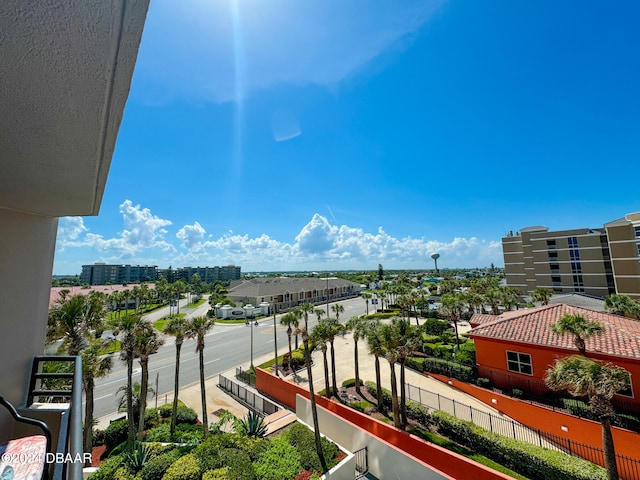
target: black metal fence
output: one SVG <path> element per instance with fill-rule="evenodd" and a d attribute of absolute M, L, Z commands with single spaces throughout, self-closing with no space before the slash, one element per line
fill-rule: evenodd
<path fill-rule="evenodd" d="M 601 449 L 588 445 L 572 441 L 568 439 L 539 430 L 526 427 L 513 420 L 478 409 L 472 406 L 410 384 L 406 384 L 406 397 L 433 410 L 439 410 L 450 414 L 461 420 L 469 421 L 491 432 L 539 446 L 544 448 L 556 450 L 600 464 L 604 466 L 604 453 Z M 624 480 L 640 480 L 640 460 L 622 455 L 616 455 L 620 478 Z"/>
<path fill-rule="evenodd" d="M 361 479 L 365 477 L 369 471 L 368 462 L 368 447 L 365 447 L 361 449 L 354 452 L 355 462 L 355 469 L 356 479 Z"/>
<path fill-rule="evenodd" d="M 244 371 L 241 367 L 236 367 L 236 371 L 235 378 L 243 382 L 252 386 L 255 386 L 256 382 L 256 374 L 248 371 Z"/>
<path fill-rule="evenodd" d="M 219 387 L 249 407 L 264 415 L 268 415 L 277 412 L 280 408 L 278 405 L 272 402 L 261 395 L 227 378 L 220 374 L 219 377 Z"/>

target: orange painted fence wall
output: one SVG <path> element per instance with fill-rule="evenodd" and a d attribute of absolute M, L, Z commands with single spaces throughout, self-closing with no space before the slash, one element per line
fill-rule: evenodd
<path fill-rule="evenodd" d="M 323 397 L 316 396 L 316 403 L 321 407 L 333 413 L 343 419 L 365 430 L 379 439 L 405 452 L 430 467 L 456 479 L 471 478 L 475 480 L 507 480 L 512 478 L 500 473 L 443 448 L 425 441 L 415 436 L 359 412 L 351 408 Z M 295 410 L 296 398 L 298 394 L 309 399 L 309 392 L 295 384 L 274 376 L 261 369 L 256 369 L 256 388 L 261 392 L 282 404 Z"/>
<path fill-rule="evenodd" d="M 533 405 L 492 391 L 440 375 L 429 373 L 430 377 L 451 385 L 500 411 L 514 420 L 526 426 L 580 443 L 592 446 L 598 449 L 602 449 L 601 434 L 601 426 L 599 422 L 580 418 L 537 405 Z M 640 434 L 624 429 L 613 427 L 612 429 L 616 453 L 622 455 L 633 458 L 639 458 L 638 447 L 640 443 Z M 563 431 L 562 426 L 566 427 L 568 431 Z M 496 400 L 496 404 L 491 400 Z"/>

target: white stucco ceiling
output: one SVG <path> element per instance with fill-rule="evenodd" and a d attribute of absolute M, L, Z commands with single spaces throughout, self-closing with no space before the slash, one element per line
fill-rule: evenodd
<path fill-rule="evenodd" d="M 148 0 L 1 0 L 0 5 L 0 208 L 46 216 L 94 215 L 98 213 L 125 104 L 128 94 L 148 6 Z"/>

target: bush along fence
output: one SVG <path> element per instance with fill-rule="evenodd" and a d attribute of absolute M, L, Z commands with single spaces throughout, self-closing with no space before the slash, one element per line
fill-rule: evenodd
<path fill-rule="evenodd" d="M 447 414 L 459 420 L 473 424 L 491 433 L 549 450 L 560 452 L 576 457 L 591 459 L 600 465 L 604 465 L 604 454 L 603 450 L 542 431 L 526 427 L 510 419 L 477 409 L 472 406 L 410 384 L 406 384 L 406 392 L 407 398 L 433 411 L 439 411 Z M 640 480 L 640 460 L 617 454 L 617 463 L 621 479 L 626 480 Z M 558 477 L 545 477 L 549 478 L 560 478 Z"/>

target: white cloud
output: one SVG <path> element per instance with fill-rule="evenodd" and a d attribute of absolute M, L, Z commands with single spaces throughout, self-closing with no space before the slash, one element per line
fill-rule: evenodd
<path fill-rule="evenodd" d="M 199 222 L 183 226 L 175 232 L 175 245 L 165 239 L 172 222 L 154 215 L 148 210 L 127 200 L 119 206 L 125 229 L 114 238 L 105 238 L 99 234 L 90 232 L 79 216 L 60 219 L 56 264 L 66 268 L 74 262 L 70 258 L 82 256 L 76 262 L 78 273 L 81 265 L 97 261 L 154 265 L 164 268 L 168 266 L 210 266 L 232 264 L 241 266 L 244 271 L 322 270 L 373 269 L 381 262 L 386 268 L 409 269 L 433 268 L 432 252 L 440 253 L 439 268 L 478 267 L 502 264 L 502 251 L 500 241 L 472 238 L 455 238 L 449 242 L 415 237 L 397 238 L 389 234 L 380 226 L 376 232 L 366 232 L 361 228 L 333 224 L 324 216 L 316 213 L 290 243 L 275 239 L 266 234 L 253 237 L 229 231 L 216 239 L 211 236 Z"/>

